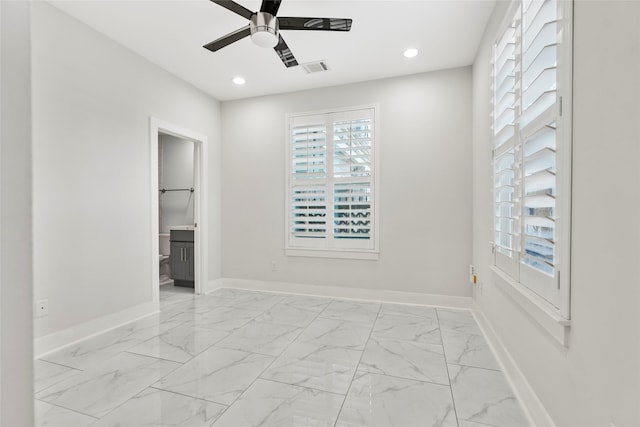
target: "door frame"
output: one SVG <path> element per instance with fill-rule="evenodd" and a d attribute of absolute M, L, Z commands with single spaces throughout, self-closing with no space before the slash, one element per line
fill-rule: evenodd
<path fill-rule="evenodd" d="M 152 301 L 159 304 L 159 241 L 158 237 L 159 231 L 159 187 L 158 176 L 159 160 L 158 155 L 159 133 L 166 134 L 190 141 L 194 143 L 194 222 L 196 226 L 194 230 L 194 248 L 195 252 L 194 267 L 195 272 L 194 293 L 199 296 L 206 288 L 204 282 L 208 276 L 207 262 L 208 256 L 207 238 L 208 234 L 207 201 L 208 165 L 206 161 L 208 157 L 208 147 L 206 135 L 154 117 L 149 118 L 150 163 L 151 245 L 151 283 Z"/>

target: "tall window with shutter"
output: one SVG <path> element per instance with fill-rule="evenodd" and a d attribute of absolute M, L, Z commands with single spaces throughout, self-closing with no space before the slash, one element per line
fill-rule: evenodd
<path fill-rule="evenodd" d="M 375 107 L 331 112 L 291 115 L 288 119 L 289 139 L 287 180 L 288 184 L 287 248 L 289 254 L 331 256 L 335 252 L 346 252 L 365 254 L 377 254 L 375 155 Z M 300 250 L 310 250 L 315 252 L 300 252 Z"/>
<path fill-rule="evenodd" d="M 571 140 L 570 114 L 571 86 L 571 2 L 559 0 L 516 0 L 513 4 L 494 46 L 493 99 L 493 127 L 494 139 L 493 158 L 494 200 L 494 265 L 566 318 L 569 318 L 569 239 Z"/>

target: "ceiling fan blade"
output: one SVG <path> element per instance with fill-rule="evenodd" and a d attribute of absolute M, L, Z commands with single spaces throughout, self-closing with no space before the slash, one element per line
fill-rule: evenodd
<path fill-rule="evenodd" d="M 250 36 L 251 33 L 249 24 L 246 26 L 211 42 L 203 46 L 205 48 L 213 52 L 214 52 L 239 40 L 245 37 Z"/>
<path fill-rule="evenodd" d="M 274 49 L 284 64 L 287 68 L 299 65 L 296 59 L 289 48 L 284 40 L 280 34 L 279 38 L 279 42 L 274 48 Z"/>
<path fill-rule="evenodd" d="M 306 30 L 329 31 L 350 31 L 352 23 L 352 19 L 336 18 L 314 18 L 292 17 L 278 17 L 279 30 Z"/>
<path fill-rule="evenodd" d="M 237 14 L 246 18 L 247 19 L 251 19 L 253 12 L 247 9 L 241 5 L 231 0 L 211 0 L 212 2 L 217 4 Z"/>
<path fill-rule="evenodd" d="M 280 6 L 281 0 L 263 0 L 261 7 L 260 12 L 265 12 L 275 16 Z"/>

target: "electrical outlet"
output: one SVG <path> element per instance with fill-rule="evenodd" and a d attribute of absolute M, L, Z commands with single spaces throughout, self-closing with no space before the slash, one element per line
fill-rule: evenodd
<path fill-rule="evenodd" d="M 476 272 L 476 266 L 474 265 L 469 265 L 469 279 L 470 283 L 475 284 L 475 277 L 477 273 Z"/>
<path fill-rule="evenodd" d="M 43 317 L 48 315 L 49 313 L 49 303 L 48 299 L 42 299 L 37 301 L 36 302 L 35 313 L 36 317 Z"/>
<path fill-rule="evenodd" d="M 277 269 L 277 264 L 275 260 L 272 260 L 271 263 L 271 271 L 276 271 Z"/>

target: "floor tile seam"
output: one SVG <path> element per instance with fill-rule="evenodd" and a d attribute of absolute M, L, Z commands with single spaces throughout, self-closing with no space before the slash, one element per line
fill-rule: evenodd
<path fill-rule="evenodd" d="M 300 336 L 304 333 L 309 326 L 318 319 L 321 312 L 318 312 L 309 323 L 300 328 L 301 330 L 300 332 L 286 347 L 278 356 L 279 357 L 284 351 L 290 347 L 292 343 L 298 340 Z M 287 324 L 287 326 L 294 326 L 296 325 L 291 325 Z M 265 322 L 268 323 L 270 322 Z"/>
<path fill-rule="evenodd" d="M 350 350 L 356 351 L 363 352 L 366 346 L 366 341 L 363 346 L 356 347 L 348 346 L 344 345 L 344 346 L 334 344 L 328 345 L 322 344 L 316 341 L 312 338 L 307 339 L 303 339 L 297 338 L 295 341 L 302 343 L 315 344 L 321 345 L 337 349 Z"/>
<path fill-rule="evenodd" d="M 319 311 L 311 310 L 306 308 L 292 307 L 294 308 L 301 311 L 314 314 L 314 316 L 312 320 L 313 321 L 318 318 L 320 314 L 323 311 Z M 273 307 L 270 308 L 270 309 L 263 311 L 264 312 L 259 315 L 261 316 L 265 315 L 269 310 L 273 309 Z M 273 306 L 276 307 L 274 306 L 279 305 L 277 304 Z"/>
<path fill-rule="evenodd" d="M 307 323 L 300 327 L 300 323 L 293 324 L 295 323 L 291 322 L 286 323 L 281 321 L 279 322 L 269 321 L 271 322 L 260 321 L 256 320 L 256 322 L 264 323 L 268 323 L 276 325 L 285 326 L 291 326 L 306 329 L 307 326 L 317 319 L 317 315 L 315 318 L 310 321 L 312 322 Z"/>
<path fill-rule="evenodd" d="M 71 367 L 72 366 L 65 365 L 61 363 L 53 361 L 51 361 L 41 358 L 37 358 L 36 361 L 41 361 L 70 369 L 77 371 L 83 371 L 83 369 Z"/>
<path fill-rule="evenodd" d="M 334 319 L 321 317 L 323 311 L 319 312 L 313 320 L 309 324 L 304 327 L 302 331 L 287 347 L 287 348 L 296 341 L 305 343 L 318 344 L 315 339 L 301 339 L 307 329 L 316 321 L 320 319 L 331 320 L 356 323 L 363 326 L 366 325 L 372 330 L 375 320 L 369 327 L 368 323 Z M 354 350 L 359 351 L 363 351 L 366 346 L 366 341 L 362 348 L 362 349 L 350 347 L 334 345 L 326 345 L 327 347 L 331 347 L 341 349 Z M 371 332 L 370 330 L 369 335 L 370 337 Z M 369 338 L 368 336 L 367 342 Z"/>
<path fill-rule="evenodd" d="M 433 317 L 417 315 L 409 313 L 383 313 L 382 318 L 387 317 L 406 317 L 414 319 L 431 320 L 437 323 L 437 319 Z"/>
<path fill-rule="evenodd" d="M 315 319 L 321 319 L 338 321 L 343 322 L 355 323 L 368 326 L 370 322 L 373 327 L 373 323 L 374 325 L 376 320 L 375 318 L 372 322 L 359 320 L 354 320 L 342 318 L 337 318 L 337 316 L 331 317 L 327 317 L 321 315 L 321 314 Z"/>
<path fill-rule="evenodd" d="M 299 297 L 300 295 L 293 294 L 289 294 L 286 298 L 278 304 L 282 304 L 286 306 L 291 306 L 300 309 L 314 312 L 319 315 L 321 313 L 333 302 L 333 298 L 329 297 L 319 297 L 313 296 L 307 298 L 318 298 L 327 300 L 326 304 L 323 303 L 324 306 L 320 307 L 299 307 L 291 302 L 287 302 L 287 299 L 292 298 Z M 304 295 L 301 297 L 305 297 Z"/>
<path fill-rule="evenodd" d="M 231 334 L 244 327 L 250 323 L 251 322 L 255 320 L 255 317 L 253 317 L 248 320 L 237 327 L 232 329 L 232 330 L 225 331 Z M 211 327 L 213 328 L 209 328 L 208 329 L 224 331 L 222 329 L 218 329 Z M 207 329 L 207 328 L 206 326 L 199 326 L 206 329 Z"/>
<path fill-rule="evenodd" d="M 140 353 L 139 353 L 129 350 L 124 351 L 124 352 L 135 355 L 139 356 L 143 356 L 156 359 L 160 361 L 164 361 L 168 362 L 177 363 L 183 365 L 187 363 L 192 360 L 195 356 L 193 356 L 188 360 L 184 362 L 178 361 L 164 357 L 153 356 L 148 354 Z"/>
<path fill-rule="evenodd" d="M 369 374 L 377 375 L 385 377 L 394 378 L 404 380 L 414 381 L 416 382 L 435 385 L 444 386 L 451 388 L 451 384 L 439 383 L 440 382 L 421 380 L 422 379 L 403 377 L 403 376 L 387 374 L 387 373 L 372 372 L 365 369 L 360 370 Z"/>
<path fill-rule="evenodd" d="M 133 356 L 146 358 L 155 360 L 154 364 L 158 362 L 166 362 L 174 364 L 182 365 L 182 363 L 173 361 L 172 360 L 164 359 L 153 356 L 131 352 L 129 348 L 128 350 L 124 350 L 117 355 L 121 355 L 125 353 L 126 353 Z"/>
<path fill-rule="evenodd" d="M 452 362 L 447 362 L 448 365 L 452 365 L 459 366 L 465 368 L 481 369 L 482 370 L 501 373 L 504 377 L 505 376 L 504 372 L 500 369 L 496 369 L 479 366 L 476 366 L 468 364 Z"/>
<path fill-rule="evenodd" d="M 380 314 L 382 308 L 382 304 L 380 304 L 377 311 L 375 320 L 371 324 L 368 336 L 365 342 L 357 364 L 356 365 L 344 398 L 339 410 L 335 421 L 334 422 L 333 427 L 336 427 L 341 414 L 344 408 L 344 405 L 348 397 L 356 375 L 357 375 L 358 371 L 366 350 L 367 345 L 370 339 L 377 320 Z"/>
<path fill-rule="evenodd" d="M 459 420 L 477 424 L 482 426 L 491 427 L 500 427 L 500 425 L 492 424 L 488 424 L 484 422 L 480 422 L 475 420 L 473 420 L 466 418 L 462 418 Z"/>
<path fill-rule="evenodd" d="M 267 356 L 274 358 L 262 371 L 256 378 L 258 378 L 271 368 L 271 366 L 296 342 L 297 342 L 300 337 L 309 326 L 309 324 L 303 328 L 300 328 L 301 330 L 294 339 L 293 339 L 281 350 L 279 354 L 275 356 L 271 355 L 268 355 L 260 353 L 255 353 L 255 354 Z M 251 385 L 245 389 L 245 391 L 255 382 L 255 378 Z"/>
<path fill-rule="evenodd" d="M 194 354 L 178 346 L 176 346 L 166 341 L 162 340 L 162 342 L 166 344 L 182 351 L 190 356 L 189 360 L 183 362 L 156 356 L 149 356 L 154 357 L 161 359 L 183 364 L 188 362 L 202 353 L 215 345 L 225 339 L 229 336 L 231 332 L 218 329 L 207 328 L 203 327 L 198 327 L 194 326 L 192 329 L 194 330 L 199 329 L 202 333 L 211 331 L 225 333 L 225 336 L 217 340 L 212 344 L 208 346 L 202 350 Z M 140 345 L 152 340 L 158 338 L 163 334 L 150 338 L 137 345 Z M 137 353 L 131 350 L 138 346 L 136 346 L 124 351 L 132 353 L 146 355 L 142 353 Z"/>
<path fill-rule="evenodd" d="M 386 336 L 377 335 L 375 331 L 371 333 L 370 339 L 372 338 L 377 341 L 394 341 L 406 343 L 419 344 L 425 345 L 436 346 L 442 348 L 444 353 L 444 346 L 441 339 L 440 343 L 413 340 L 398 338 L 394 338 Z M 367 344 L 368 342 L 370 340 L 367 340 Z"/>
<path fill-rule="evenodd" d="M 185 321 L 185 322 L 179 325 L 164 332 L 163 333 L 151 338 L 151 339 L 156 338 L 158 338 L 179 327 L 184 327 L 188 328 L 194 332 L 204 333 L 209 331 L 228 332 L 222 330 L 193 325 L 194 326 L 189 326 L 185 325 L 190 321 Z"/>
<path fill-rule="evenodd" d="M 116 357 L 128 351 L 128 349 L 132 348 L 136 345 L 129 347 L 109 356 L 105 359 L 103 359 L 91 363 L 86 366 L 82 367 L 72 367 L 67 365 L 63 365 L 82 372 L 89 372 L 101 366 L 105 363 L 110 361 Z M 49 360 L 44 360 L 47 361 Z"/>
<path fill-rule="evenodd" d="M 177 362 L 168 360 L 156 358 L 151 356 L 141 355 L 134 353 L 130 353 L 127 351 L 123 351 L 122 353 L 126 352 L 133 355 L 151 358 L 161 362 L 168 362 L 177 365 L 161 376 L 149 384 L 148 384 L 141 390 L 135 393 L 134 396 L 138 395 L 142 391 L 146 388 L 150 387 L 168 376 L 177 370 L 184 366 L 184 363 Z M 126 400 L 130 400 L 130 398 Z"/>
<path fill-rule="evenodd" d="M 186 326 L 184 325 L 190 321 L 187 320 L 182 322 L 181 322 L 178 324 L 152 337 L 150 338 L 155 338 L 155 337 L 163 335 L 179 327 L 184 326 Z M 160 326 L 162 323 L 158 325 Z"/>
<path fill-rule="evenodd" d="M 250 321 L 248 323 L 252 321 L 258 323 L 271 325 L 278 326 L 288 326 L 293 327 L 297 329 L 305 329 L 306 327 L 297 326 L 297 325 L 284 324 L 266 321 L 259 321 L 254 318 Z M 242 326 L 246 326 L 246 323 L 245 325 Z"/>
<path fill-rule="evenodd" d="M 56 403 L 49 402 L 45 400 L 36 398 L 34 396 L 34 401 L 38 401 L 52 406 L 57 408 L 66 410 L 77 414 L 86 416 L 95 419 L 95 420 L 99 420 L 100 418 L 93 415 L 87 414 L 76 409 L 66 407 Z"/>
<path fill-rule="evenodd" d="M 498 365 L 498 368 L 485 368 L 483 369 L 495 370 L 503 372 L 499 365 L 501 365 L 499 359 L 493 349 L 489 344 L 487 338 L 481 330 L 479 334 L 468 334 L 456 333 L 459 337 L 464 335 L 467 339 L 471 337 L 479 337 L 483 339 L 484 343 L 482 346 L 483 349 L 488 351 L 497 365 Z M 482 368 L 482 367 L 471 365 L 464 363 L 448 362 L 455 365 L 475 367 Z M 442 332 L 442 337 L 443 343 L 448 340 L 447 334 Z"/>
<path fill-rule="evenodd" d="M 363 370 L 372 373 L 394 377 L 410 379 L 423 382 L 427 382 L 439 384 L 443 384 L 431 379 L 425 380 L 415 377 L 411 377 L 403 376 L 400 374 L 393 374 L 389 373 L 383 369 L 378 367 L 377 364 L 373 364 L 365 363 Z M 430 362 L 425 367 L 419 366 L 417 362 L 410 360 L 405 359 L 407 366 L 418 372 L 423 376 L 427 378 L 431 377 L 423 372 L 423 368 L 432 367 L 437 368 L 440 363 L 436 363 Z M 446 365 L 444 357 L 437 362 L 441 362 Z M 449 380 L 448 375 L 447 376 L 447 380 Z M 449 383 L 445 384 L 449 386 Z"/>
<path fill-rule="evenodd" d="M 298 384 L 293 384 L 285 382 L 286 381 L 277 380 L 270 378 L 265 378 L 260 376 L 255 379 L 257 380 L 259 379 L 263 381 L 276 383 L 288 386 L 301 388 L 316 392 L 326 393 L 344 398 L 346 397 L 346 393 L 344 394 L 337 392 L 330 391 L 309 386 Z"/>
<path fill-rule="evenodd" d="M 449 383 L 449 387 L 452 405 L 453 405 L 454 414 L 456 421 L 456 423 L 459 427 L 460 416 L 459 418 L 458 411 L 456 405 L 456 400 L 453 391 L 453 383 L 451 378 L 451 374 L 449 369 L 449 365 L 447 359 L 447 352 L 444 346 L 444 341 L 443 341 L 441 325 L 438 311 L 436 308 L 436 315 L 438 324 L 440 328 L 440 336 L 443 349 L 443 353 L 445 361 L 445 366 Z"/>
<path fill-rule="evenodd" d="M 239 329 L 244 326 L 244 324 L 236 328 L 234 328 L 230 330 L 226 330 L 221 328 L 209 327 L 200 325 L 198 328 L 203 329 L 210 331 L 223 332 L 228 334 L 229 335 Z"/>
<path fill-rule="evenodd" d="M 231 406 L 229 405 L 218 402 L 201 397 L 198 397 L 183 393 L 175 391 L 175 390 L 164 389 L 153 385 L 151 385 L 146 388 L 149 389 L 154 389 L 152 390 L 168 393 L 187 398 L 208 403 L 214 403 L 214 404 L 226 407 Z"/>
<path fill-rule="evenodd" d="M 362 353 L 365 349 L 358 349 L 351 347 L 346 347 L 333 344 L 323 344 L 318 342 L 311 339 L 307 340 L 308 339 L 301 339 L 298 337 L 289 345 L 300 344 L 308 344 L 317 346 L 322 347 L 319 349 L 336 350 L 341 350 L 358 352 Z M 279 358 L 286 351 L 282 350 L 284 351 L 277 357 Z"/>
<path fill-rule="evenodd" d="M 316 319 L 321 318 L 323 318 L 322 315 L 328 308 L 334 302 L 338 300 L 335 298 L 328 298 L 329 300 L 328 304 L 327 304 L 320 310 Z"/>
<path fill-rule="evenodd" d="M 98 420 L 101 420 L 131 401 L 134 398 L 147 389 L 152 387 L 148 385 L 143 388 L 121 403 L 108 410 L 99 417 L 92 416 L 95 418 L 98 418 Z"/>
<path fill-rule="evenodd" d="M 251 317 L 251 319 L 244 324 L 242 325 L 244 326 L 250 322 L 255 320 L 260 315 L 264 314 L 265 310 L 263 309 L 257 308 L 259 309 L 247 307 L 230 306 L 229 308 L 231 308 L 235 310 L 243 310 L 247 312 L 254 312 L 258 313 Z"/>
<path fill-rule="evenodd" d="M 306 328 L 300 328 L 301 332 L 276 356 L 253 352 L 248 352 L 244 350 L 231 349 L 238 351 L 243 351 L 250 354 L 254 354 L 262 356 L 267 356 L 272 358 L 271 362 L 263 368 L 263 370 L 253 379 L 249 385 L 245 387 L 239 395 L 229 404 L 227 409 L 221 414 L 219 418 L 239 399 L 253 386 L 258 379 L 263 379 L 261 377 L 289 347 L 293 344 Z M 223 348 L 227 347 L 221 347 L 216 344 L 211 347 Z"/>
<path fill-rule="evenodd" d="M 229 346 L 215 344 L 208 349 L 214 348 L 219 349 L 238 351 L 243 352 L 248 354 L 252 354 L 260 356 L 273 358 L 274 360 L 278 358 L 282 353 L 275 355 L 266 353 L 262 353 L 253 350 L 251 351 L 245 349 L 241 349 Z"/>
<path fill-rule="evenodd" d="M 248 311 L 258 311 L 262 314 L 272 308 L 274 306 L 262 307 L 255 306 L 249 305 L 231 305 L 226 307 L 229 307 L 227 308 L 242 309 Z"/>
<path fill-rule="evenodd" d="M 258 351 L 234 348 L 229 346 L 218 345 L 223 341 L 228 338 L 236 331 L 240 329 L 240 328 L 232 332 L 226 337 L 222 339 L 215 344 L 210 347 L 222 348 L 256 354 L 264 356 L 268 356 L 276 359 L 294 342 L 298 339 L 303 332 L 305 328 L 297 327 L 300 331 L 296 335 L 277 355 L 265 353 L 261 353 Z M 270 324 L 278 326 L 291 326 L 289 325 L 281 325 L 265 322 L 264 323 Z"/>
<path fill-rule="evenodd" d="M 445 328 L 440 327 L 441 332 L 443 335 L 456 336 L 457 336 L 480 337 L 485 339 L 486 341 L 486 336 L 483 334 L 481 330 L 480 331 L 479 329 L 477 333 L 467 332 L 455 331 L 449 330 Z"/>
<path fill-rule="evenodd" d="M 202 401 L 218 405 L 223 406 L 227 409 L 232 405 L 230 404 L 222 403 L 214 400 L 202 397 L 198 397 L 184 393 L 178 392 L 174 390 L 167 389 L 158 387 L 158 386 L 151 385 L 146 388 L 150 388 L 159 391 L 171 393 L 188 398 Z"/>
<path fill-rule="evenodd" d="M 46 387 L 39 390 L 35 390 L 35 386 L 33 393 L 34 399 L 39 400 L 43 400 L 41 399 L 37 399 L 36 396 L 41 394 L 45 392 L 49 389 L 67 380 L 72 377 L 70 377 L 58 381 Z M 85 372 L 83 371 L 78 371 L 81 372 Z"/>

